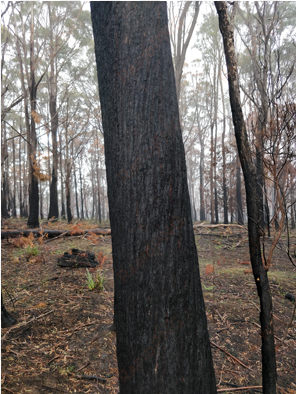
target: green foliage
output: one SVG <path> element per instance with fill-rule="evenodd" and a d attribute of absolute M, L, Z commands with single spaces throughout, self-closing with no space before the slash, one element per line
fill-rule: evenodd
<path fill-rule="evenodd" d="M 208 287 L 203 284 L 203 286 L 206 291 L 210 291 L 213 290 L 214 286 L 210 286 Z"/>
<path fill-rule="evenodd" d="M 102 272 L 98 271 L 94 276 L 86 269 L 87 273 L 86 271 L 87 285 L 88 287 L 91 291 L 95 289 L 102 291 L 104 288 L 104 277 Z"/>
<path fill-rule="evenodd" d="M 29 257 L 36 256 L 38 255 L 39 251 L 38 246 L 32 246 L 34 247 L 28 246 L 26 249 L 27 253 Z"/>

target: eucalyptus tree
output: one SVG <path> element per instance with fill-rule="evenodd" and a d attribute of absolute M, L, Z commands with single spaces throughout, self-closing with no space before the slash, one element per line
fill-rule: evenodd
<path fill-rule="evenodd" d="M 190 203 L 186 175 L 185 155 L 178 113 L 178 104 L 170 44 L 166 2 L 91 2 L 91 7 L 104 135 L 112 243 L 115 287 L 114 316 L 116 329 L 120 392 L 124 394 L 160 393 L 217 393 L 198 265 L 198 259 L 192 223 Z"/>
<path fill-rule="evenodd" d="M 175 72 L 176 86 L 178 102 L 180 100 L 181 84 L 184 64 L 187 50 L 194 31 L 199 13 L 201 2 L 199 1 L 188 1 L 184 2 L 180 2 L 176 3 L 172 2 L 169 3 L 169 22 L 170 36 L 173 52 L 173 60 Z"/>
<path fill-rule="evenodd" d="M 265 187 L 264 175 L 266 170 L 264 163 L 265 151 L 267 142 L 266 137 L 269 133 L 271 121 L 275 123 L 277 108 L 282 106 L 286 102 L 291 102 L 291 93 L 295 84 L 296 49 L 293 43 L 293 35 L 295 35 L 295 17 L 296 7 L 295 2 L 281 2 L 275 1 L 257 2 L 240 2 L 238 8 L 238 15 L 235 25 L 244 45 L 244 50 L 240 55 L 240 68 L 241 88 L 253 107 L 254 118 L 252 130 L 255 138 L 255 146 L 257 181 L 260 209 L 261 213 L 260 224 L 263 230 L 266 226 L 268 211 L 268 203 L 264 203 Z"/>
<path fill-rule="evenodd" d="M 233 122 L 239 155 L 245 179 L 248 219 L 248 229 L 250 256 L 254 278 L 260 302 L 260 317 L 262 336 L 262 369 L 263 393 L 268 394 L 276 394 L 276 379 L 277 381 L 273 322 L 272 311 L 272 300 L 267 273 L 268 269 L 263 263 L 261 251 L 260 238 L 263 235 L 260 226 L 260 218 L 261 214 L 259 205 L 260 197 L 257 186 L 257 178 L 256 168 L 252 159 L 252 153 L 248 136 L 240 99 L 240 94 L 238 76 L 238 71 L 234 41 L 233 28 L 229 21 L 226 2 L 215 2 L 215 4 L 219 18 L 219 24 L 223 40 L 228 75 L 229 91 Z"/>
<path fill-rule="evenodd" d="M 47 61 L 50 65 L 49 70 L 48 82 L 52 145 L 52 181 L 50 187 L 50 204 L 48 217 L 59 217 L 58 206 L 57 181 L 58 156 L 57 133 L 59 126 L 59 108 L 64 100 L 66 99 L 60 86 L 65 80 L 65 76 L 69 83 L 74 83 L 77 79 L 81 78 L 82 69 L 85 71 L 87 64 L 81 65 L 85 49 L 89 44 L 92 39 L 90 13 L 81 9 L 83 5 L 79 2 L 64 2 L 47 2 L 48 14 L 48 40 Z"/>
<path fill-rule="evenodd" d="M 211 205 L 211 223 L 218 223 L 218 216 L 217 165 L 217 148 L 218 126 L 219 87 L 220 83 L 221 65 L 221 53 L 222 43 L 219 33 L 219 29 L 216 16 L 212 7 L 209 7 L 209 11 L 204 17 L 204 19 L 197 33 L 197 41 L 196 45 L 201 52 L 203 63 L 203 71 L 204 77 L 209 83 L 209 89 L 208 91 L 209 99 L 207 99 L 208 108 L 207 109 L 208 115 L 211 120 L 209 125 L 211 138 L 210 143 L 210 155 L 211 159 L 210 170 L 210 191 L 211 197 L 210 201 Z"/>

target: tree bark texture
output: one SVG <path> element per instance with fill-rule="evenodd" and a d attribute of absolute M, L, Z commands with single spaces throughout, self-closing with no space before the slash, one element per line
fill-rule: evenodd
<path fill-rule="evenodd" d="M 259 204 L 260 198 L 257 193 L 256 168 L 252 161 L 252 157 L 241 106 L 237 66 L 234 45 L 233 29 L 229 21 L 226 2 L 222 2 L 216 1 L 215 4 L 219 18 L 219 27 L 222 34 L 228 74 L 229 92 L 234 127 L 238 150 L 245 181 L 248 218 L 248 232 L 251 263 L 258 294 L 260 301 L 260 315 L 262 342 L 262 368 L 263 394 L 276 394 L 276 364 L 274 340 L 273 328 L 272 301 L 267 273 L 262 263 L 260 241 L 260 220 L 261 216 Z"/>
<path fill-rule="evenodd" d="M 2 291 L 1 293 L 1 328 L 6 328 L 11 326 L 16 323 L 16 320 L 12 318 L 8 312 L 7 311 L 4 305 L 3 300 Z"/>
<path fill-rule="evenodd" d="M 117 340 L 117 353 L 121 394 L 182 393 L 217 393 L 200 278 L 197 253 L 193 232 L 186 172 L 185 155 L 179 120 L 175 80 L 170 47 L 166 6 L 166 2 L 91 2 L 91 7 L 104 134 L 114 271 L 115 289 L 114 309 Z"/>

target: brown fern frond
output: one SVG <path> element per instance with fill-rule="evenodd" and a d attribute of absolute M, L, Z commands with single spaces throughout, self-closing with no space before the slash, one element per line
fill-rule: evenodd
<path fill-rule="evenodd" d="M 79 224 L 74 225 L 71 230 L 71 236 L 77 234 L 84 234 L 84 230 L 82 229 L 83 225 L 79 223 Z"/>

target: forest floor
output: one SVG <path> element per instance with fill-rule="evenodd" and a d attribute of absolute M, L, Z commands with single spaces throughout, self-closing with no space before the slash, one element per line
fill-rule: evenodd
<path fill-rule="evenodd" d="M 3 240 L 1 245 L 2 273 L 2 291 L 6 308 L 17 321 L 16 325 L 2 330 L 2 393 L 58 394 L 59 393 L 118 393 L 118 379 L 116 353 L 116 333 L 112 330 L 113 316 L 113 281 L 111 236 L 90 236 L 82 235 L 54 239 L 40 245 L 36 240 L 32 240 L 38 247 L 38 255 L 29 257 L 27 247 L 17 247 L 7 240 Z M 214 229 L 201 228 L 196 234 L 202 284 L 205 301 L 217 383 L 219 391 L 229 388 L 261 385 L 261 344 L 259 314 L 259 303 L 249 261 L 247 231 L 233 228 L 232 233 L 223 234 L 224 229 L 219 227 Z M 280 343 L 293 312 L 293 304 L 284 297 L 287 292 L 296 295 L 296 269 L 282 252 L 276 249 L 269 275 L 274 311 L 275 343 Z M 88 250 L 106 258 L 101 268 L 105 279 L 103 291 L 88 289 L 85 268 L 68 269 L 57 266 L 57 258 L 73 248 Z M 277 351 L 278 393 L 296 393 L 295 371 L 296 367 L 296 326 L 295 319 L 285 340 Z M 11 219 L 2 222 L 2 230 L 26 228 L 25 221 Z M 68 229 L 65 223 L 48 223 L 44 228 Z M 263 392 L 260 388 L 249 389 L 237 391 L 245 393 Z M 85 379 L 85 375 L 99 377 L 107 381 Z M 85 229 L 99 226 L 84 222 Z M 291 238 L 292 244 L 296 245 L 296 233 Z M 97 269 L 88 270 L 94 275 Z M 284 236 L 281 242 L 286 242 Z"/>

